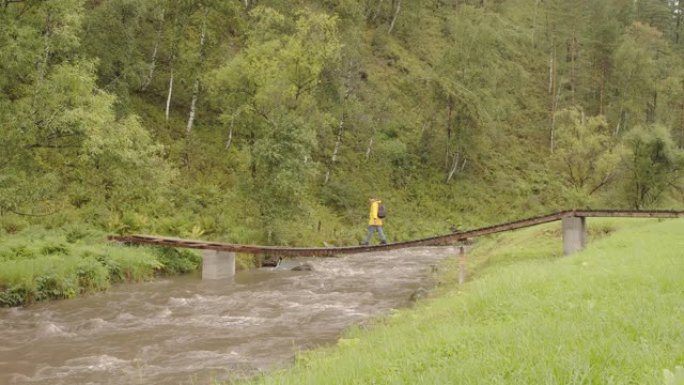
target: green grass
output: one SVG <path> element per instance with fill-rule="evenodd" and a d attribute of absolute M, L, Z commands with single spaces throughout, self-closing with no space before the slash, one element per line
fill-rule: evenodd
<path fill-rule="evenodd" d="M 0 237 L 0 306 L 17 306 L 50 299 L 65 299 L 72 298 L 80 294 L 106 290 L 112 283 L 131 281 L 140 281 L 150 279 L 159 274 L 176 274 L 188 272 L 197 269 L 201 260 L 193 251 L 142 247 L 128 247 L 105 242 L 105 234 L 82 226 L 69 226 L 60 230 L 28 229 L 19 233 Z"/>
<path fill-rule="evenodd" d="M 403 310 L 379 320 L 369 329 L 354 328 L 335 346 L 299 354 L 293 368 L 253 379 L 251 383 L 266 384 L 682 384 L 681 366 L 684 362 L 684 260 L 684 220 L 599 220 L 589 219 L 590 243 L 584 252 L 561 258 L 559 225 L 551 224 L 499 236 L 481 242 L 468 257 L 475 276 L 463 287 L 454 286 L 454 260 L 449 262 L 440 287 L 431 298 L 418 304 L 416 308 Z"/>

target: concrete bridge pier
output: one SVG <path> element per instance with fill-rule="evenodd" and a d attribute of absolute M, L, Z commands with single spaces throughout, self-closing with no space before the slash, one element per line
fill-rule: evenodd
<path fill-rule="evenodd" d="M 235 276 L 235 253 L 231 252 L 212 250 L 203 250 L 202 253 L 203 264 L 202 271 L 202 279 L 205 280 L 226 279 Z"/>
<path fill-rule="evenodd" d="M 562 227 L 563 249 L 564 255 L 568 255 L 582 250 L 586 244 L 586 217 L 567 217 L 562 219 Z"/>

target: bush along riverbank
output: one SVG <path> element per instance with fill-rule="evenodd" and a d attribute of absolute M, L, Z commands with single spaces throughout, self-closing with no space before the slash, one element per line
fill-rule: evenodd
<path fill-rule="evenodd" d="M 59 230 L 28 229 L 19 233 L 0 237 L 0 306 L 18 306 L 51 299 L 66 299 L 75 297 L 81 294 L 106 290 L 113 284 L 121 282 L 131 282 L 147 280 L 159 275 L 172 275 L 195 271 L 201 263 L 201 257 L 195 251 L 159 248 L 123 246 L 105 242 L 106 234 L 84 227 L 72 226 Z"/>
<path fill-rule="evenodd" d="M 334 346 L 298 354 L 294 367 L 252 379 L 247 384 L 613 384 L 681 384 L 684 364 L 684 335 L 681 321 L 684 317 L 684 261 L 681 255 L 684 244 L 684 220 L 628 220 L 624 221 L 589 221 L 590 241 L 585 251 L 566 257 L 560 257 L 560 227 L 556 224 L 519 231 L 484 240 L 469 255 L 469 267 L 475 267 L 476 275 L 463 286 L 454 285 L 456 270 L 453 259 L 447 263 L 441 286 L 432 293 L 432 298 L 418 303 L 416 308 L 402 310 L 378 320 L 369 328 L 354 327 Z"/>

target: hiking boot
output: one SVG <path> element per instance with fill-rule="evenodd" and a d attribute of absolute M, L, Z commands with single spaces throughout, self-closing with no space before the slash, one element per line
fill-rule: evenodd
<path fill-rule="evenodd" d="M 380 242 L 381 245 L 385 245 L 388 243 L 386 242 L 388 241 L 384 240 Z"/>

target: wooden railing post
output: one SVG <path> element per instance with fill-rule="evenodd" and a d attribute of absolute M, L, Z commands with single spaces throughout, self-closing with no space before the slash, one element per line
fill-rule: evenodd
<path fill-rule="evenodd" d="M 464 246 L 460 246 L 459 249 L 459 285 L 460 285 L 464 284 L 466 271 L 465 273 L 465 265 L 466 259 L 465 250 Z"/>

